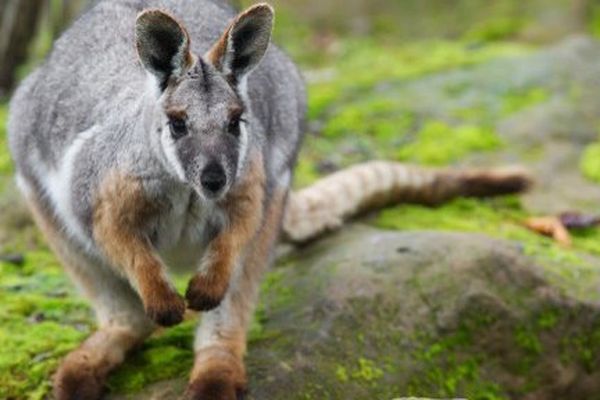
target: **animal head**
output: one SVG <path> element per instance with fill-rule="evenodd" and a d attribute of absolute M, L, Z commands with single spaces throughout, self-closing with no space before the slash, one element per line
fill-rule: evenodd
<path fill-rule="evenodd" d="M 140 60 L 147 72 L 152 94 L 151 135 L 165 165 L 177 178 L 193 187 L 205 199 L 220 199 L 235 182 L 241 172 L 248 149 L 248 131 L 247 119 L 249 112 L 246 100 L 246 77 L 258 64 L 269 46 L 273 19 L 273 9 L 267 4 L 258 4 L 239 14 L 207 53 L 203 55 L 192 54 L 190 50 L 190 37 L 184 26 L 169 14 L 157 9 L 146 10 L 138 16 L 136 24 L 136 45 Z"/>

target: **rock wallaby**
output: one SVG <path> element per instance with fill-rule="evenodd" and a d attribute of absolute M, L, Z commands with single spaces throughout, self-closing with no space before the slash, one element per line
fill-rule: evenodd
<path fill-rule="evenodd" d="M 345 218 L 374 207 L 401 201 L 435 203 L 460 195 L 484 196 L 523 191 L 530 181 L 521 171 L 479 171 L 427 170 L 385 162 L 370 162 L 339 172 L 302 191 L 290 194 L 293 169 L 303 134 L 305 88 L 295 65 L 270 42 L 274 10 L 267 4 L 258 4 L 237 15 L 230 6 L 220 0 L 100 0 L 63 34 L 44 63 L 21 84 L 10 103 L 9 144 L 16 166 L 18 184 L 41 230 L 73 280 L 93 305 L 98 321 L 98 330 L 64 359 L 53 379 L 56 399 L 96 399 L 101 397 L 106 377 L 137 346 L 159 326 L 170 326 L 182 321 L 186 307 L 203 312 L 195 341 L 195 360 L 186 395 L 188 399 L 241 399 L 248 389 L 243 359 L 246 348 L 246 333 L 262 272 L 268 266 L 282 227 L 286 238 L 299 242 L 340 225 Z M 168 267 L 189 268 L 193 271 L 184 299 L 175 289 L 168 278 Z"/>

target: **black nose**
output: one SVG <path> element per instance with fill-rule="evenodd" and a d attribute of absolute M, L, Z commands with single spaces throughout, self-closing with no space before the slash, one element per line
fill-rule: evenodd
<path fill-rule="evenodd" d="M 212 194 L 215 194 L 221 190 L 225 186 L 226 182 L 226 177 L 224 169 L 219 164 L 215 163 L 211 163 L 202 171 L 201 178 L 201 184 L 204 190 Z"/>

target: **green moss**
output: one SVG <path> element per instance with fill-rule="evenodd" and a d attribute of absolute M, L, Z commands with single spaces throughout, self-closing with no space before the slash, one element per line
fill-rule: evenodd
<path fill-rule="evenodd" d="M 580 169 L 585 177 L 592 181 L 600 183 L 600 143 L 594 143 L 589 145 L 588 145 L 584 151 L 580 160 Z"/>
<path fill-rule="evenodd" d="M 441 121 L 428 121 L 418 134 L 413 142 L 401 148 L 398 152 L 397 158 L 401 160 L 410 161 L 424 164 L 441 165 L 449 163 L 460 159 L 472 152 L 493 150 L 500 146 L 501 142 L 497 135 L 491 129 L 470 125 L 465 125 L 452 127 Z"/>
<path fill-rule="evenodd" d="M 592 3 L 589 8 L 589 15 L 590 17 L 588 21 L 590 33 L 596 37 L 600 37 L 600 7 L 598 4 Z"/>
<path fill-rule="evenodd" d="M 46 251 L 37 251 L 27 255 L 26 264 L 20 267 L 0 262 L 0 344 L 0 398 L 14 398 L 31 400 L 44 398 L 49 389 L 49 377 L 57 366 L 60 359 L 69 351 L 77 346 L 93 328 L 93 317 L 91 311 L 77 295 L 61 272 L 60 268 L 52 255 Z"/>
<path fill-rule="evenodd" d="M 565 342 L 568 346 L 564 346 L 564 351 L 575 351 L 574 354 L 576 357 L 575 361 L 577 361 L 581 363 L 589 373 L 595 371 L 600 367 L 597 355 L 600 350 L 600 326 L 597 321 L 592 325 L 588 331 L 584 331 L 581 329 L 565 337 Z M 569 353 L 571 357 L 574 353 Z"/>
<path fill-rule="evenodd" d="M 555 327 L 559 321 L 561 315 L 557 309 L 550 309 L 546 310 L 537 316 L 536 323 L 538 329 L 543 330 L 551 329 Z"/>
<path fill-rule="evenodd" d="M 537 335 L 533 330 L 528 327 L 518 327 L 515 332 L 515 341 L 516 345 L 532 355 L 539 355 L 542 350 L 542 346 Z"/>
<path fill-rule="evenodd" d="M 409 230 L 426 228 L 438 230 L 452 230 L 470 232 L 482 232 L 511 237 L 517 232 L 526 234 L 530 233 L 518 224 L 518 220 L 524 215 L 517 198 L 510 197 L 483 200 L 460 198 L 435 208 L 408 204 L 386 209 L 379 213 L 375 223 L 379 227 L 387 229 Z"/>
<path fill-rule="evenodd" d="M 420 42 L 401 45 L 393 45 L 365 39 L 355 39 L 342 42 L 340 52 L 328 63 L 333 70 L 328 79 L 309 85 L 309 116 L 313 119 L 324 114 L 332 103 L 358 96 L 366 89 L 382 82 L 412 79 L 435 72 L 471 66 L 495 58 L 522 55 L 529 51 L 528 47 L 511 43 L 497 43 L 492 46 L 485 45 L 474 48 L 467 43 L 444 41 Z"/>
<path fill-rule="evenodd" d="M 515 36 L 516 34 L 520 32 L 525 24 L 524 21 L 513 17 L 502 17 L 487 21 L 484 23 L 473 26 L 464 36 L 467 40 L 487 42 L 505 40 Z"/>
<path fill-rule="evenodd" d="M 524 245 L 525 252 L 533 256 L 544 254 L 550 259 L 561 262 L 585 264 L 583 258 L 578 255 L 578 251 L 600 255 L 600 247 L 595 244 L 600 238 L 600 233 L 593 229 L 574 232 L 573 239 L 575 251 L 564 249 L 548 238 L 535 233 L 524 227 L 522 223 L 528 215 L 521 207 L 517 197 L 510 196 L 502 198 L 477 199 L 460 198 L 435 208 L 417 205 L 406 204 L 384 210 L 378 214 L 375 225 L 382 228 L 403 230 L 420 229 L 446 230 L 468 232 L 480 232 L 495 237 L 519 241 Z"/>
<path fill-rule="evenodd" d="M 195 321 L 188 321 L 183 324 L 163 332 L 160 336 L 154 337 L 147 341 L 141 350 L 130 357 L 110 378 L 108 385 L 111 391 L 122 393 L 136 392 L 148 385 L 162 380 L 187 377 L 193 365 L 194 354 L 193 349 L 193 336 Z"/>
<path fill-rule="evenodd" d="M 600 231 L 596 228 L 586 228 L 572 231 L 572 235 L 578 249 L 584 250 L 591 253 L 596 254 L 600 254 Z"/>
<path fill-rule="evenodd" d="M 361 380 L 368 383 L 371 383 L 379 379 L 383 376 L 383 371 L 375 365 L 375 363 L 371 360 L 362 357 L 358 359 L 358 365 L 355 370 L 350 374 L 353 379 Z"/>
<path fill-rule="evenodd" d="M 502 100 L 502 111 L 504 115 L 508 115 L 541 103 L 547 100 L 550 96 L 548 92 L 545 88 L 535 87 L 520 91 L 514 91 L 506 94 Z"/>
<path fill-rule="evenodd" d="M 345 367 L 340 365 L 337 365 L 335 370 L 335 374 L 338 380 L 343 383 L 348 382 L 349 378 L 348 372 L 347 371 Z"/>
<path fill-rule="evenodd" d="M 462 325 L 458 331 L 442 338 L 433 339 L 427 336 L 417 339 L 415 343 L 428 343 L 412 355 L 415 359 L 423 361 L 422 373 L 415 373 L 408 385 L 408 395 L 417 396 L 427 396 L 444 397 L 465 396 L 471 399 L 499 400 L 506 398 L 498 385 L 482 377 L 480 371 L 481 361 L 475 356 L 468 355 L 467 349 L 472 341 L 472 331 Z"/>
<path fill-rule="evenodd" d="M 304 156 L 298 160 L 298 162 L 294 171 L 294 185 L 297 187 L 304 187 L 309 185 L 319 179 L 320 175 L 317 170 L 315 165 L 317 161 L 312 159 L 308 156 Z"/>
<path fill-rule="evenodd" d="M 362 100 L 347 105 L 338 113 L 329 118 L 323 130 L 325 136 L 334 138 L 345 135 L 367 135 L 379 140 L 386 141 L 397 138 L 410 128 L 414 119 L 411 114 L 400 111 L 397 103 L 387 98 L 374 98 L 370 96 Z"/>

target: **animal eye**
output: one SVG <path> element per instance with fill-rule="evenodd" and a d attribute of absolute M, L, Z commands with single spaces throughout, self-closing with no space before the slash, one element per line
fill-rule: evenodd
<path fill-rule="evenodd" d="M 170 118 L 169 123 L 172 138 L 176 140 L 184 136 L 188 133 L 187 126 L 185 120 L 180 118 Z"/>
<path fill-rule="evenodd" d="M 234 136 L 235 137 L 239 137 L 241 132 L 240 129 L 240 124 L 245 121 L 240 117 L 238 116 L 234 116 L 230 121 L 228 127 L 228 133 Z"/>

